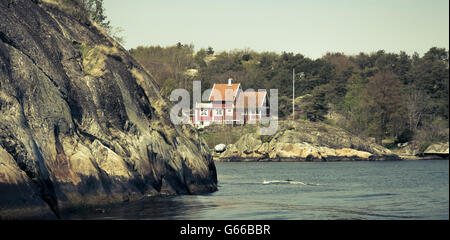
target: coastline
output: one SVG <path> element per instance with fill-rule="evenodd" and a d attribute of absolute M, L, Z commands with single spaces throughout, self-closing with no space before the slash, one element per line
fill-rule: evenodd
<path fill-rule="evenodd" d="M 422 157 L 413 155 L 398 155 L 398 158 L 388 157 L 383 157 L 368 159 L 361 158 L 357 157 L 351 158 L 352 157 L 340 158 L 328 158 L 327 160 L 317 159 L 295 158 L 259 158 L 249 157 L 245 158 L 235 157 L 221 157 L 213 154 L 213 161 L 216 162 L 276 162 L 362 162 L 373 161 L 371 162 L 378 161 L 418 161 L 441 160 L 449 160 L 449 157 L 445 158 L 437 156 L 426 156 Z"/>
<path fill-rule="evenodd" d="M 408 155 L 397 155 L 401 158 L 406 161 L 410 161 L 425 160 L 449 160 L 448 156 L 447 158 L 434 155 L 426 156 L 420 157 L 422 156 Z"/>

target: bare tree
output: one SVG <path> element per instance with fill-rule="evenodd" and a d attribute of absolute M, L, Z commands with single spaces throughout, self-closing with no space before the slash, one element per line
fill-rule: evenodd
<path fill-rule="evenodd" d="M 407 100 L 406 104 L 408 121 L 409 125 L 409 129 L 414 132 L 416 131 L 424 115 L 429 107 L 429 102 L 428 102 L 426 94 L 421 91 L 417 89 L 411 89 L 407 95 Z"/>

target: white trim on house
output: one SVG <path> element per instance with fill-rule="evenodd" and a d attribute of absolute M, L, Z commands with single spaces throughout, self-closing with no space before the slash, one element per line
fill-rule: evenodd
<path fill-rule="evenodd" d="M 257 108 L 256 110 L 252 109 L 249 109 L 248 111 L 248 115 L 256 116 L 257 115 L 261 115 L 261 108 Z"/>
<path fill-rule="evenodd" d="M 215 83 L 214 83 L 210 93 L 210 95 L 208 99 L 208 101 L 211 101 L 211 97 L 215 86 Z"/>
<path fill-rule="evenodd" d="M 212 106 L 212 103 L 197 103 L 196 106 L 197 110 L 199 108 L 212 108 L 213 104 Z"/>
<path fill-rule="evenodd" d="M 234 108 L 234 103 L 237 99 L 237 96 L 239 92 L 240 88 L 240 84 L 241 86 L 240 82 L 238 86 L 234 97 L 233 106 Z"/>

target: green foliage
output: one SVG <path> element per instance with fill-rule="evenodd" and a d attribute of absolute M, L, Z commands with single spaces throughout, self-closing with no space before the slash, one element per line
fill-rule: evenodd
<path fill-rule="evenodd" d="M 351 115 L 357 111 L 358 104 L 361 102 L 361 93 L 365 87 L 367 81 L 368 80 L 360 76 L 359 74 L 354 74 L 348 79 L 346 88 L 347 90 L 343 103 L 342 108 L 348 115 Z"/>
<path fill-rule="evenodd" d="M 195 54 L 194 58 L 195 64 L 197 67 L 198 68 L 203 68 L 207 66 L 205 59 L 206 56 L 208 55 L 205 49 L 201 49 Z"/>
<path fill-rule="evenodd" d="M 389 70 L 382 70 L 376 74 L 365 84 L 365 80 L 355 75 L 351 77 L 350 86 L 348 86 L 348 91 L 345 98 L 345 106 L 349 112 L 349 126 L 351 131 L 361 135 L 363 134 L 375 137 L 378 143 L 381 144 L 383 138 L 388 135 L 394 135 L 401 131 L 396 123 L 405 122 L 402 118 L 404 110 L 402 90 L 401 82 L 393 72 Z M 400 124 L 400 128 L 403 124 Z"/>
<path fill-rule="evenodd" d="M 285 96 L 281 96 L 277 99 L 279 100 L 278 107 L 278 116 L 281 118 L 285 118 L 291 115 L 292 113 L 292 99 L 289 98 Z"/>
<path fill-rule="evenodd" d="M 411 84 L 417 89 L 423 90 L 430 98 L 430 111 L 448 119 L 449 115 L 449 107 L 448 103 L 449 97 L 449 80 L 448 57 L 448 50 L 437 48 L 431 48 L 424 56 L 423 58 L 417 59 L 417 62 L 413 65 L 409 75 Z"/>
<path fill-rule="evenodd" d="M 328 108 L 325 101 L 325 96 L 327 92 L 325 85 L 318 87 L 314 89 L 311 96 L 305 98 L 304 100 L 307 104 L 305 107 L 304 111 L 308 120 L 315 122 L 322 121 L 326 120 L 325 119 L 325 115 L 327 114 Z"/>
<path fill-rule="evenodd" d="M 388 125 L 397 119 L 398 115 L 396 114 L 402 111 L 403 103 L 401 84 L 397 76 L 392 72 L 388 70 L 382 70 L 369 80 L 365 91 L 367 102 L 369 102 L 368 106 L 372 111 L 373 121 L 375 121 L 379 127 L 380 132 L 373 135 L 378 135 L 382 138 L 384 134 L 389 130 Z"/>
<path fill-rule="evenodd" d="M 213 55 L 214 53 L 214 51 L 212 47 L 208 47 L 207 52 L 208 55 Z"/>
<path fill-rule="evenodd" d="M 83 7 L 84 9 L 87 13 L 90 19 L 106 29 L 110 26 L 110 21 L 108 21 L 106 16 L 104 13 L 105 10 L 103 6 L 103 0 L 78 0 Z"/>

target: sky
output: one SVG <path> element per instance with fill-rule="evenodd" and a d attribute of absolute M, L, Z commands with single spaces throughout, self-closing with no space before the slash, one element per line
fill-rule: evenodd
<path fill-rule="evenodd" d="M 368 53 L 380 50 L 397 53 L 403 51 L 409 54 L 416 52 L 422 55 L 434 46 L 449 49 L 449 0 L 443 0 L 126 0 L 103 0 L 106 13 L 113 26 L 122 28 L 126 42 L 124 47 L 128 49 L 140 46 L 149 46 L 153 45 L 170 46 L 180 42 L 184 44 L 194 44 L 196 50 L 210 46 L 217 52 L 248 48 L 259 52 L 270 51 L 280 53 L 284 51 L 298 53 L 314 59 L 319 58 L 328 52 L 341 52 L 352 55 L 362 52 Z"/>

